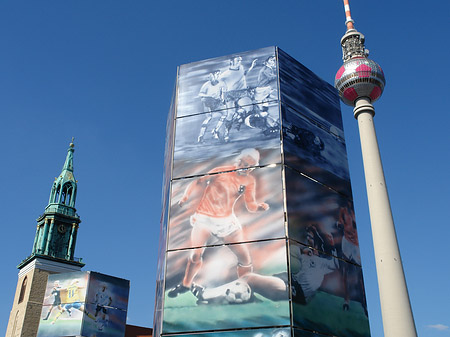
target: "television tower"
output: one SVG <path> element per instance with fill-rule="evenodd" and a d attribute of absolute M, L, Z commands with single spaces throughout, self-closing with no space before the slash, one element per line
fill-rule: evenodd
<path fill-rule="evenodd" d="M 416 337 L 417 335 L 402 264 L 382 165 L 373 119 L 375 112 L 372 102 L 376 101 L 382 94 L 385 84 L 384 73 L 379 65 L 368 58 L 368 52 L 364 45 L 364 36 L 355 29 L 350 13 L 349 0 L 343 0 L 345 9 L 347 30 L 341 41 L 344 63 L 338 71 L 335 78 L 335 86 L 342 100 L 346 104 L 354 107 L 354 116 L 358 121 L 363 159 L 375 255 L 384 331 L 385 337 Z"/>

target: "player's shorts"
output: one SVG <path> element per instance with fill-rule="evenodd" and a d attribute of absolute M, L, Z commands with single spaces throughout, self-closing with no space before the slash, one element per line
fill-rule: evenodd
<path fill-rule="evenodd" d="M 241 229 L 241 225 L 239 221 L 234 214 L 227 217 L 212 217 L 202 214 L 194 213 L 190 218 L 190 223 L 192 227 L 200 225 L 205 227 L 209 229 L 212 234 L 220 238 L 226 237 L 231 234 L 237 230 Z"/>
<path fill-rule="evenodd" d="M 222 101 L 222 100 L 211 97 L 204 97 L 203 96 L 202 101 L 205 107 L 209 108 L 211 111 L 216 109 L 223 104 Z"/>
<path fill-rule="evenodd" d="M 107 313 L 107 309 L 103 306 L 97 305 L 96 308 L 96 313 L 100 312 L 101 311 L 106 314 Z"/>
<path fill-rule="evenodd" d="M 69 303 L 64 306 L 65 309 L 70 309 L 74 308 L 79 310 L 81 308 L 82 304 L 81 302 L 76 302 L 72 303 Z"/>
<path fill-rule="evenodd" d="M 231 90 L 226 92 L 226 101 L 229 102 L 235 102 L 239 100 L 241 98 L 245 96 L 247 96 L 247 90 L 245 89 L 242 89 L 238 90 Z"/>
<path fill-rule="evenodd" d="M 361 259 L 360 255 L 359 246 L 356 245 L 352 243 L 347 239 L 346 240 L 345 235 L 342 239 L 342 251 L 344 256 L 350 261 L 358 264 L 361 265 Z"/>

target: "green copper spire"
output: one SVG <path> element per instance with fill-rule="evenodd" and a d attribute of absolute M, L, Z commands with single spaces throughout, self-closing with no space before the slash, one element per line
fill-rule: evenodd
<path fill-rule="evenodd" d="M 48 204 L 43 214 L 37 220 L 38 223 L 31 256 L 30 256 L 19 264 L 19 269 L 37 257 L 79 266 L 85 265 L 80 260 L 74 257 L 75 247 L 79 224 L 81 220 L 76 212 L 75 205 L 77 190 L 77 182 L 73 174 L 73 164 L 74 144 L 73 139 L 71 140 L 64 165 L 60 174 L 53 183 Z"/>
<path fill-rule="evenodd" d="M 70 143 L 65 162 L 61 173 L 55 180 L 53 184 L 49 200 L 49 204 L 46 208 L 45 213 L 52 212 L 58 212 L 69 215 L 75 216 L 75 205 L 77 189 L 77 182 L 74 177 L 73 172 L 73 160 L 74 148 L 73 137 L 71 143 Z"/>

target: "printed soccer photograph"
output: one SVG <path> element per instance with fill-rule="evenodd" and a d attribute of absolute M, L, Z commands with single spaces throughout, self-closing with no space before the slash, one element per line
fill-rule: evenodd
<path fill-rule="evenodd" d="M 226 109 L 236 109 L 238 101 L 243 98 L 248 98 L 248 104 L 259 103 L 266 103 L 278 99 L 277 65 L 275 47 L 270 47 L 187 64 L 179 66 L 177 86 L 177 117 L 199 114 L 205 112 L 209 113 L 215 111 Z"/>
<path fill-rule="evenodd" d="M 296 169 L 341 193 L 351 198 L 351 188 L 345 141 L 340 137 L 336 127 L 332 126 L 325 130 L 323 125 L 320 125 L 305 117 L 307 113 L 306 111 L 298 112 L 283 104 L 281 108 L 283 123 L 283 143 L 285 164 Z"/>
<path fill-rule="evenodd" d="M 289 325 L 290 320 L 288 275 L 287 270 L 287 248 L 285 239 L 246 243 L 195 248 L 168 252 L 166 275 L 163 327 L 163 333 L 175 333 L 252 327 Z"/>
<path fill-rule="evenodd" d="M 370 333 L 361 267 L 347 262 L 327 254 L 322 253 L 315 249 L 290 241 L 290 264 L 294 326 L 319 332 L 327 335 L 355 337 L 369 337 Z"/>
<path fill-rule="evenodd" d="M 294 240 L 298 241 L 323 253 L 334 256 L 354 264 L 361 266 L 361 261 L 357 229 L 354 210 L 352 201 L 344 196 L 314 181 L 303 176 L 299 173 L 287 167 L 285 171 L 286 183 L 286 190 L 288 225 L 289 237 Z"/>
<path fill-rule="evenodd" d="M 88 313 L 85 312 L 85 300 L 87 289 L 89 274 L 86 272 L 75 272 L 71 273 L 66 273 L 49 275 L 41 313 L 41 317 L 37 337 L 52 337 L 76 335 L 80 334 L 84 315 Z"/>
<path fill-rule="evenodd" d="M 222 110 L 215 112 L 179 118 L 176 121 L 175 147 L 173 161 L 173 178 L 205 174 L 215 166 L 231 165 L 242 150 L 249 148 L 258 148 L 259 154 L 259 166 L 281 162 L 281 133 L 279 104 L 275 102 L 264 104 L 250 104 L 248 96 L 238 100 L 235 108 Z"/>
<path fill-rule="evenodd" d="M 285 237 L 284 212 L 281 165 L 259 168 L 254 168 L 258 161 L 259 152 L 255 149 L 246 149 L 236 157 L 234 165 L 223 166 L 212 169 L 208 175 L 192 178 L 175 180 L 172 184 L 172 192 L 170 218 L 168 236 L 168 250 L 194 247 L 202 247 L 212 245 Z"/>

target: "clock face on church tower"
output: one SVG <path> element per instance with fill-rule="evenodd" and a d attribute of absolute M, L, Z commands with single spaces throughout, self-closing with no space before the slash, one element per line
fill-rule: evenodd
<path fill-rule="evenodd" d="M 58 225 L 57 229 L 59 233 L 64 234 L 66 231 L 66 226 L 62 224 Z"/>

